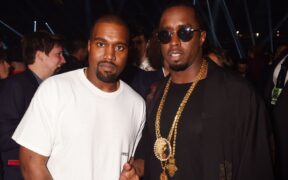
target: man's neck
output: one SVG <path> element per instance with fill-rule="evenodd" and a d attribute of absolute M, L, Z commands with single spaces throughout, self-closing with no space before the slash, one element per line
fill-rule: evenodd
<path fill-rule="evenodd" d="M 36 75 L 42 80 L 44 80 L 51 76 L 52 74 L 47 71 L 48 70 L 40 69 L 40 68 L 35 65 L 37 64 L 31 64 L 33 65 L 28 65 L 28 68 Z"/>

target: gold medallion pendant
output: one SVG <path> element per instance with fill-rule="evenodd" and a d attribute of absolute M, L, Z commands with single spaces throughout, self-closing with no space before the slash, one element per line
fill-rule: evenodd
<path fill-rule="evenodd" d="M 161 137 L 162 138 L 157 138 L 157 140 L 155 142 L 154 147 L 154 151 L 156 158 L 160 160 L 161 161 L 167 161 L 170 157 L 172 153 L 171 153 L 172 151 L 170 150 L 172 150 L 170 142 L 166 139 Z"/>
<path fill-rule="evenodd" d="M 168 180 L 168 178 L 165 172 L 165 168 L 162 173 L 160 175 L 160 180 Z"/>

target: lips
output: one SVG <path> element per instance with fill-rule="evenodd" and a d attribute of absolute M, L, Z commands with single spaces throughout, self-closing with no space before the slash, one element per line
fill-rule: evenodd
<path fill-rule="evenodd" d="M 101 62 L 100 64 L 99 62 L 99 67 L 106 71 L 113 71 L 116 67 L 116 65 L 112 63 L 108 62 Z"/>
<path fill-rule="evenodd" d="M 168 56 L 170 60 L 174 61 L 178 61 L 183 55 L 184 54 L 183 51 L 179 50 L 171 50 L 168 52 Z"/>

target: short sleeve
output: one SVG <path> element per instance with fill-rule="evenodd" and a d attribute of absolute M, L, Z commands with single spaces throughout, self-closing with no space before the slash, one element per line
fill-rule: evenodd
<path fill-rule="evenodd" d="M 19 145 L 23 146 L 41 155 L 46 156 L 50 156 L 53 143 L 53 119 L 55 119 L 55 112 L 57 108 L 56 106 L 57 102 L 56 89 L 53 81 L 49 79 L 43 82 L 36 92 L 29 106 L 20 123 L 13 134 L 12 139 L 16 141 Z"/>

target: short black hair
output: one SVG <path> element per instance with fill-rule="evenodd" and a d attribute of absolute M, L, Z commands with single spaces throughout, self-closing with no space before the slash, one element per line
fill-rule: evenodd
<path fill-rule="evenodd" d="M 199 28 L 203 30 L 205 30 L 205 27 L 201 16 L 199 12 L 199 9 L 195 6 L 194 6 L 192 2 L 187 0 L 173 0 L 165 6 L 161 14 L 160 20 L 165 11 L 173 7 L 177 7 L 182 6 L 190 8 L 194 10 L 195 18 L 198 23 L 200 27 Z"/>
<path fill-rule="evenodd" d="M 93 34 L 93 30 L 96 24 L 103 22 L 110 23 L 116 23 L 116 24 L 124 26 L 127 30 L 128 34 L 128 38 L 127 41 L 129 41 L 130 31 L 129 33 L 129 28 L 127 24 L 121 17 L 114 14 L 106 14 L 108 15 L 104 15 L 95 20 L 92 27 L 91 26 L 90 35 L 90 39 L 91 39 Z"/>

